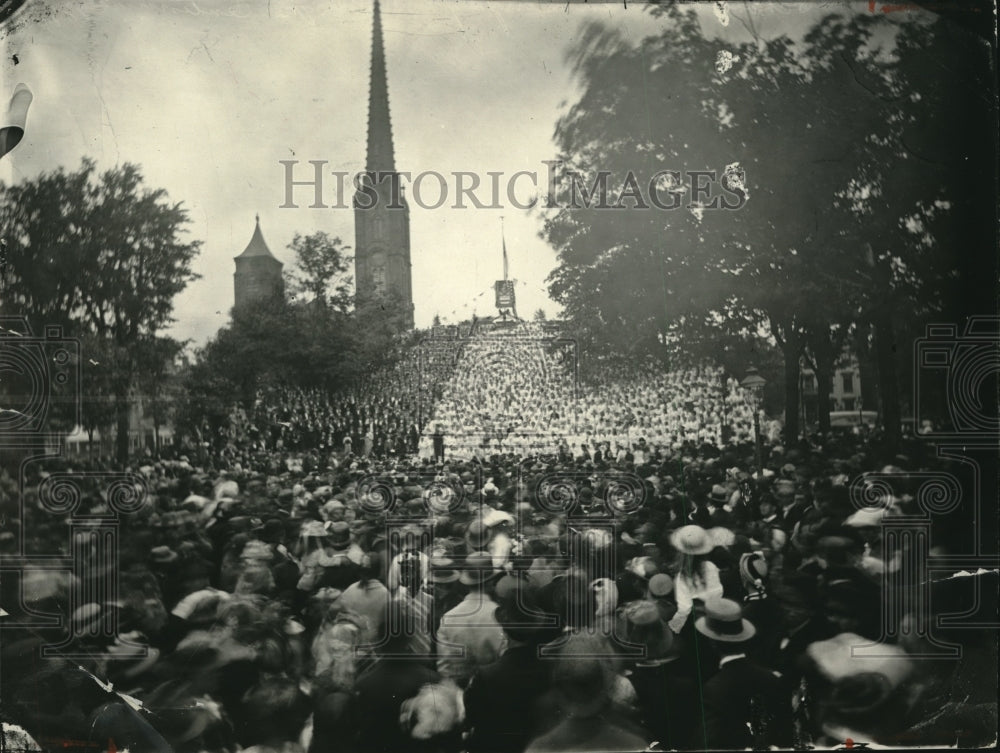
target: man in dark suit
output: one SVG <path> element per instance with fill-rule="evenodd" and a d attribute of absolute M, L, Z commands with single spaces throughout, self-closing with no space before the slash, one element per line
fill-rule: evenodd
<path fill-rule="evenodd" d="M 558 624 L 548 625 L 538 609 L 531 591 L 522 588 L 522 594 L 512 593 L 502 600 L 495 614 L 507 639 L 507 648 L 496 662 L 481 669 L 473 678 L 464 696 L 467 720 L 472 730 L 467 743 L 470 753 L 520 753 L 535 736 L 541 733 L 541 698 L 549 689 L 552 662 L 539 657 L 539 646 L 557 638 L 560 632 Z"/>
<path fill-rule="evenodd" d="M 754 626 L 744 618 L 739 604 L 727 599 L 715 599 L 705 603 L 705 614 L 695 622 L 695 628 L 710 639 L 720 656 L 718 672 L 705 684 L 702 695 L 703 723 L 698 747 L 717 750 L 778 747 L 787 747 L 792 743 L 791 694 L 780 674 L 758 664 L 746 656 L 746 644 L 756 633 Z"/>
<path fill-rule="evenodd" d="M 435 427 L 435 431 L 432 435 L 432 441 L 434 457 L 437 462 L 444 462 L 445 458 L 445 437 L 439 423 Z"/>

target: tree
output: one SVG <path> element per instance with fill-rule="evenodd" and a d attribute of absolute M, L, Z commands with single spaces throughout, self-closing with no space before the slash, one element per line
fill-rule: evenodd
<path fill-rule="evenodd" d="M 143 339 L 136 347 L 137 365 L 137 386 L 144 413 L 152 419 L 155 449 L 158 453 L 161 447 L 160 428 L 168 424 L 175 413 L 175 403 L 179 396 L 178 392 L 177 361 L 186 344 L 169 337 L 154 337 Z"/>
<path fill-rule="evenodd" d="M 686 167 L 691 171 L 720 169 L 716 116 L 705 108 L 713 82 L 713 70 L 703 62 L 714 57 L 713 47 L 702 37 L 694 14 L 672 7 L 665 12 L 663 37 L 647 39 L 635 49 L 615 33 L 595 23 L 584 28 L 580 41 L 567 55 L 583 91 L 580 99 L 557 121 L 555 133 L 561 164 L 556 176 L 561 189 L 546 214 L 543 234 L 558 253 L 560 262 L 549 278 L 549 293 L 562 304 L 566 318 L 584 346 L 596 351 L 622 352 L 626 357 L 658 351 L 677 322 L 711 309 L 718 288 L 709 283 L 697 212 L 683 209 L 691 198 L 691 186 L 665 176 L 655 182 L 661 203 L 675 203 L 679 212 L 650 207 L 651 197 L 633 198 L 628 175 L 636 175 L 643 194 L 659 170 Z"/>
<path fill-rule="evenodd" d="M 116 350 L 111 340 L 88 334 L 81 338 L 80 346 L 81 360 L 81 399 L 80 410 L 83 430 L 87 433 L 90 454 L 93 454 L 95 433 L 100 433 L 102 441 L 109 434 L 116 415 L 113 376 L 117 357 Z"/>
<path fill-rule="evenodd" d="M 10 271 L 4 307 L 27 316 L 34 324 L 61 324 L 72 335 L 91 334 L 110 342 L 118 353 L 111 376 L 116 410 L 116 454 L 122 463 L 128 457 L 130 397 L 136 375 L 138 349 L 172 321 L 174 297 L 197 277 L 190 267 L 201 242 L 183 240 L 189 218 L 181 203 L 169 203 L 164 189 L 146 189 L 138 166 L 128 163 L 97 175 L 94 161 L 85 159 L 79 171 L 66 174 L 62 169 L 3 189 L 1 227 L 7 240 Z"/>
<path fill-rule="evenodd" d="M 937 236 L 960 214 L 947 210 L 956 200 L 968 207 L 963 217 L 977 228 L 977 248 L 992 249 L 990 172 L 984 167 L 976 172 L 975 193 L 960 184 L 961 139 L 949 102 L 976 116 L 975 144 L 988 144 L 987 129 L 995 120 L 992 99 L 972 94 L 989 69 L 986 59 L 969 66 L 957 99 L 949 71 L 927 70 L 927 22 L 919 19 L 896 25 L 875 14 L 830 15 L 819 21 L 799 45 L 783 37 L 738 45 L 703 38 L 694 13 L 675 6 L 652 9 L 663 18 L 664 32 L 632 46 L 599 26 L 588 27 L 570 54 L 582 96 L 555 125 L 564 181 L 574 190 L 572 173 L 590 170 L 584 185 L 593 191 L 583 202 L 566 196 L 547 213 L 544 235 L 559 253 L 559 265 L 549 278 L 550 289 L 584 342 L 631 357 L 722 335 L 747 341 L 766 333 L 783 350 L 786 438 L 797 438 L 800 359 L 806 358 L 818 374 L 820 431 L 829 429 L 829 386 L 844 345 L 863 336 L 873 338 L 886 427 L 898 436 L 900 398 L 895 388 L 898 360 L 892 310 L 943 311 L 933 303 L 956 282 Z M 678 198 L 671 212 L 640 205 L 626 179 L 629 170 L 641 175 L 678 164 L 688 171 L 715 168 L 723 173 L 721 196 L 697 196 L 693 180 L 666 180 L 663 190 Z M 936 144 L 946 150 L 946 163 L 927 170 L 926 159 L 911 159 L 924 110 L 934 113 L 931 139 L 919 139 L 927 155 Z M 945 21 L 935 21 L 930 37 L 936 62 L 962 44 Z M 720 211 L 733 196 L 743 199 L 732 211 Z M 971 281 L 973 265 L 964 264 L 959 276 Z M 980 278 L 978 300 L 989 300 Z M 866 254 L 866 245 L 876 240 L 881 247 Z M 610 175 L 602 185 L 598 166 Z M 996 255 L 986 268 L 996 272 Z"/>
<path fill-rule="evenodd" d="M 297 269 L 293 278 L 296 289 L 304 292 L 321 305 L 342 312 L 348 311 L 352 304 L 351 281 L 351 257 L 345 254 L 349 247 L 344 246 L 339 237 L 330 237 L 326 232 L 317 232 L 306 237 L 296 233 L 288 248 L 293 251 Z"/>

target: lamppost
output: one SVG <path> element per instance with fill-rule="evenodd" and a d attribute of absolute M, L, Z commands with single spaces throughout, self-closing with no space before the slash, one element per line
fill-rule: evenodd
<path fill-rule="evenodd" d="M 760 413 L 763 403 L 763 391 L 767 382 L 754 367 L 750 367 L 740 385 L 744 392 L 744 399 L 753 412 L 755 439 L 755 451 L 758 481 L 762 480 L 762 448 L 760 426 Z"/>

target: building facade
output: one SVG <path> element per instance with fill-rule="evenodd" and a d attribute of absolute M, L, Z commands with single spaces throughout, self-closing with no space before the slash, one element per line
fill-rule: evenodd
<path fill-rule="evenodd" d="M 856 360 L 852 357 L 835 369 L 832 380 L 830 399 L 830 411 L 862 411 L 862 388 L 860 376 L 860 369 Z M 818 422 L 818 383 L 815 373 L 807 367 L 803 367 L 800 372 L 800 415 L 807 424 Z"/>

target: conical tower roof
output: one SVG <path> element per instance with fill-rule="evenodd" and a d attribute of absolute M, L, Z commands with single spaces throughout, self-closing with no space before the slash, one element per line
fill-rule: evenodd
<path fill-rule="evenodd" d="M 256 224 L 254 232 L 250 241 L 244 251 L 235 258 L 240 259 L 256 257 L 266 257 L 272 259 L 280 264 L 281 262 L 272 254 L 263 238 L 260 226 L 259 213 L 256 217 Z"/>

